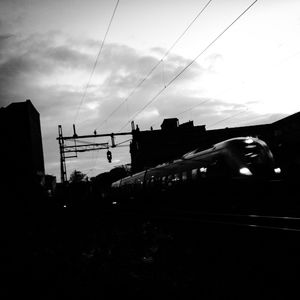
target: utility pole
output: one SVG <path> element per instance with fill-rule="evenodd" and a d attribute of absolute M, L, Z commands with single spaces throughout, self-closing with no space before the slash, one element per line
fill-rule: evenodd
<path fill-rule="evenodd" d="M 66 165 L 65 160 L 64 143 L 62 128 L 62 127 L 60 124 L 58 127 L 58 132 L 59 136 L 58 139 L 59 143 L 60 157 L 60 164 L 61 178 L 61 182 L 64 183 L 67 181 Z"/>
<path fill-rule="evenodd" d="M 64 137 L 63 134 L 61 125 L 58 125 L 58 137 L 57 139 L 59 143 L 60 159 L 61 181 L 63 184 L 67 182 L 66 159 L 71 158 L 78 157 L 77 154 L 81 152 L 93 151 L 107 149 L 116 147 L 121 146 L 116 144 L 115 140 L 115 136 L 132 135 L 132 132 L 115 133 L 103 134 L 97 134 L 95 130 L 93 135 L 86 135 L 78 136 L 76 132 L 75 124 L 73 124 L 73 136 L 68 136 Z M 82 145 L 78 145 L 76 141 L 77 139 L 96 138 L 100 137 L 111 137 L 111 146 L 107 143 L 90 143 Z M 64 141 L 69 141 L 73 139 L 73 145 L 66 145 Z M 109 162 L 111 162 L 111 154 L 108 158 Z"/>

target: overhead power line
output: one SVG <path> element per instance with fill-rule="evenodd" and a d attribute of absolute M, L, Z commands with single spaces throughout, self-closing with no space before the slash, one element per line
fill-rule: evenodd
<path fill-rule="evenodd" d="M 76 112 L 74 123 L 76 122 L 76 121 L 82 105 L 85 99 L 90 82 L 94 73 L 100 56 L 105 42 L 107 36 L 112 23 L 114 17 L 119 3 L 119 0 L 117 0 L 117 2 L 114 8 L 113 13 L 109 22 L 109 24 L 105 33 L 105 35 L 102 41 L 100 48 L 93 66 L 92 71 L 90 75 L 86 86 L 83 94 L 79 105 Z"/>
<path fill-rule="evenodd" d="M 208 125 L 208 127 L 212 127 L 218 124 L 233 118 L 241 114 L 246 112 L 247 110 L 248 112 L 248 108 L 246 108 L 246 109 L 235 114 L 228 117 L 224 118 L 223 119 L 216 122 L 212 124 Z"/>
<path fill-rule="evenodd" d="M 176 45 L 180 40 L 183 37 L 193 24 L 204 11 L 213 0 L 209 0 L 205 5 L 198 13 L 194 19 L 192 20 L 188 26 L 175 41 L 162 57 L 152 68 L 148 73 L 134 88 L 130 93 L 106 118 L 100 125 L 100 126 L 107 122 L 112 115 L 117 111 L 119 110 L 121 106 L 127 102 L 128 100 L 135 92 L 150 76 L 169 54 Z"/>
<path fill-rule="evenodd" d="M 191 107 L 181 112 L 176 115 L 177 117 L 185 113 L 195 109 L 196 108 L 207 102 L 211 100 L 210 98 L 208 99 L 207 99 L 199 103 L 198 104 Z"/>
<path fill-rule="evenodd" d="M 136 113 L 131 117 L 131 118 L 119 131 L 123 130 L 128 124 L 142 112 L 151 104 L 155 101 L 162 92 L 167 88 L 177 79 L 204 53 L 232 26 L 250 9 L 258 0 L 256 0 L 253 2 L 231 23 L 215 38 L 187 65 L 175 76 L 152 98 Z"/>
<path fill-rule="evenodd" d="M 204 100 L 197 104 L 183 111 L 180 111 L 182 112 L 176 114 L 175 116 L 178 117 L 181 115 L 194 109 L 211 100 L 210 98 L 205 100 Z M 153 124 L 150 126 L 153 127 L 159 123 L 157 122 Z"/>

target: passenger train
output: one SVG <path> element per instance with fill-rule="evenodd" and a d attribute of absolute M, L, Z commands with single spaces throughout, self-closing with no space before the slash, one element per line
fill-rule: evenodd
<path fill-rule="evenodd" d="M 147 199 L 157 200 L 160 198 L 167 198 L 174 199 L 179 196 L 182 199 L 188 197 L 199 198 L 200 193 L 205 198 L 211 193 L 220 195 L 223 189 L 231 187 L 233 182 L 236 187 L 244 182 L 262 181 L 274 178 L 281 170 L 275 167 L 273 155 L 265 142 L 258 138 L 254 137 L 236 137 L 221 142 L 204 151 L 197 149 L 182 156 L 180 159 L 154 167 L 121 179 L 111 184 L 111 191 L 114 199 L 114 203 L 118 203 L 122 202 L 126 203 L 130 200 L 134 202 Z"/>

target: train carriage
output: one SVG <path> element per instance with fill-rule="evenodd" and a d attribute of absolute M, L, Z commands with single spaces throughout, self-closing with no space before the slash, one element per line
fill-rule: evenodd
<path fill-rule="evenodd" d="M 112 195 L 117 202 L 135 205 L 143 203 L 154 203 L 160 206 L 160 201 L 166 202 L 167 197 L 169 200 L 168 205 L 175 205 L 175 200 L 185 201 L 185 198 L 194 198 L 203 203 L 210 201 L 211 205 L 216 205 L 212 198 L 217 198 L 224 190 L 239 186 L 242 182 L 245 188 L 249 182 L 267 180 L 274 178 L 279 169 L 275 167 L 273 155 L 265 142 L 260 139 L 253 137 L 238 137 L 223 141 L 214 145 L 210 148 L 203 151 L 196 149 L 182 156 L 180 159 L 151 168 L 124 178 L 112 184 Z"/>

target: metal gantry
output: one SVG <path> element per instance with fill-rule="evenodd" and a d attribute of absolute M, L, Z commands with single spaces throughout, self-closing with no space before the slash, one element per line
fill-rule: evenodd
<path fill-rule="evenodd" d="M 76 132 L 75 126 L 73 123 L 73 136 L 63 136 L 62 126 L 58 124 L 58 135 L 57 139 L 59 143 L 60 158 L 60 162 L 61 182 L 66 183 L 67 182 L 66 159 L 78 157 L 77 154 L 83 152 L 101 150 L 117 147 L 120 146 L 115 143 L 115 136 L 132 135 L 132 132 L 113 133 L 105 134 L 97 134 L 95 130 L 93 135 L 86 135 L 78 136 Z M 90 138 L 100 138 L 103 137 L 111 137 L 111 146 L 108 142 L 104 143 L 87 143 L 82 145 L 78 145 L 78 140 Z M 66 145 L 64 141 L 73 141 L 73 145 Z"/>

